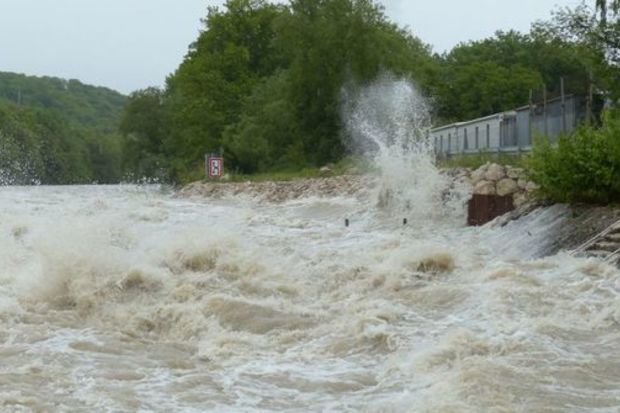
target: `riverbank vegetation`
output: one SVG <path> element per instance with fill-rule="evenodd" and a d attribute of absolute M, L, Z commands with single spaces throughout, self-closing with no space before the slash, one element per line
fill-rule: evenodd
<path fill-rule="evenodd" d="M 585 16 L 593 18 L 595 12 L 584 7 L 558 11 L 552 20 L 535 24 L 529 33 L 501 32 L 489 39 L 464 43 L 443 54 L 434 54 L 431 47 L 408 31 L 390 22 L 377 2 L 365 0 L 291 1 L 283 6 L 260 0 L 228 0 L 223 8 L 209 8 L 202 32 L 177 70 L 168 78 L 165 89 L 150 88 L 132 93 L 120 129 L 127 138 L 125 157 L 143 173 L 166 175 L 177 183 L 192 180 L 202 175 L 204 153 L 223 151 L 228 169 L 244 174 L 315 168 L 337 161 L 351 152 L 341 116 L 343 89 L 366 84 L 384 71 L 411 79 L 432 104 L 436 124 L 481 116 L 527 104 L 532 90 L 535 98 L 560 94 L 560 78 L 564 78 L 567 93 L 586 94 L 593 78 L 597 90 L 616 95 L 618 91 L 613 81 L 616 72 L 608 63 L 604 47 L 592 47 L 592 39 L 573 23 Z"/>
<path fill-rule="evenodd" d="M 138 180 L 147 177 L 181 183 L 203 178 L 205 153 L 224 153 L 227 170 L 235 175 L 284 176 L 315 174 L 325 164 L 334 164 L 355 153 L 343 125 L 343 91 L 365 85 L 384 72 L 410 79 L 430 102 L 434 124 L 463 120 L 510 109 L 560 93 L 560 78 L 564 78 L 566 93 L 586 95 L 592 90 L 597 102 L 615 102 L 620 96 L 617 46 L 620 29 L 613 2 L 608 8 L 583 6 L 556 10 L 551 20 L 534 23 L 529 33 L 501 32 L 487 39 L 461 43 L 448 52 L 437 53 L 410 29 L 399 27 L 388 19 L 379 3 L 373 0 L 292 0 L 284 4 L 273 4 L 265 0 L 229 0 L 221 7 L 209 7 L 202 30 L 175 72 L 168 77 L 164 88 L 151 87 L 133 92 L 128 98 L 104 88 L 95 88 L 77 82 L 0 73 L 0 144 L 8 148 L 0 156 L 0 168 L 16 182 L 36 181 L 46 183 L 117 182 L 124 177 Z M 542 145 L 536 156 L 550 156 L 555 147 Z M 593 134 L 593 130 L 583 129 L 578 133 Z"/>
<path fill-rule="evenodd" d="M 116 183 L 121 180 L 122 139 L 118 129 L 118 122 L 127 98 L 113 90 L 85 85 L 78 81 L 44 77 L 36 77 L 0 72 L 0 184 L 36 184 Z"/>
<path fill-rule="evenodd" d="M 583 48 L 592 51 L 597 51 L 605 57 L 603 61 L 591 61 L 590 67 L 604 74 L 599 77 L 605 81 L 599 85 L 599 90 L 603 93 L 611 108 L 604 110 L 601 123 L 586 123 L 569 136 L 562 136 L 557 143 L 552 143 L 544 137 L 539 138 L 534 148 L 529 164 L 532 177 L 540 187 L 540 196 L 556 202 L 580 202 L 604 204 L 620 202 L 620 109 L 616 108 L 620 96 L 618 64 L 620 60 L 620 2 L 597 0 L 596 5 L 600 14 L 593 14 L 586 8 L 582 6 L 573 11 L 567 10 L 561 13 L 546 27 L 558 37 L 572 37 L 574 42 Z"/>
<path fill-rule="evenodd" d="M 560 202 L 581 202 L 605 204 L 612 202 L 620 202 L 620 113 L 616 110 L 606 113 L 602 127 L 598 128 L 583 126 L 570 136 L 562 136 L 556 144 L 552 144 L 546 139 L 541 137 L 535 146 L 529 164 L 532 178 L 540 187 L 541 195 L 553 201 Z"/>

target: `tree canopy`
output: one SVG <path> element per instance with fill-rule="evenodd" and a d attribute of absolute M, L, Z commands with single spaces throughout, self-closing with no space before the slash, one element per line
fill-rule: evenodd
<path fill-rule="evenodd" d="M 165 159 L 173 178 L 182 179 L 200 171 L 202 158 L 205 153 L 224 150 L 231 165 L 241 171 L 252 172 L 274 168 L 297 168 L 334 161 L 342 157 L 345 151 L 341 137 L 340 100 L 343 86 L 348 82 L 362 83 L 370 81 L 382 71 L 389 71 L 421 80 L 422 87 L 426 86 L 436 66 L 429 47 L 411 34 L 392 23 L 385 17 L 382 7 L 370 0 L 292 0 L 289 5 L 275 5 L 263 0 L 228 0 L 222 8 L 210 8 L 204 22 L 204 29 L 175 73 L 168 78 L 165 90 L 161 92 L 161 110 L 166 121 L 158 132 L 151 129 L 132 132 L 132 139 L 144 141 L 135 147 L 146 148 L 150 159 Z M 144 98 L 145 90 L 131 96 L 125 119 L 126 123 L 139 122 L 142 115 L 129 109 Z M 159 147 L 148 146 L 148 142 L 159 141 L 162 136 Z"/>
<path fill-rule="evenodd" d="M 0 72 L 0 103 L 12 103 L 29 107 L 56 111 L 74 126 L 93 128 L 99 131 L 109 133 L 117 131 L 119 118 L 123 110 L 127 97 L 108 88 L 86 85 L 77 80 L 68 80 L 51 77 L 38 77 L 6 72 Z"/>
<path fill-rule="evenodd" d="M 121 139 L 118 133 L 119 119 L 125 105 L 126 97 L 109 89 L 86 85 L 76 80 L 66 80 L 48 77 L 41 78 L 11 73 L 0 72 L 0 184 L 25 184 L 32 183 L 55 184 L 89 183 L 93 182 L 108 183 L 120 182 L 121 176 Z"/>
<path fill-rule="evenodd" d="M 177 69 L 166 80 L 165 87 L 139 90 L 126 97 L 108 89 L 88 86 L 76 81 L 0 73 L 1 142 L 11 154 L 29 153 L 28 170 L 45 182 L 116 182 L 124 176 L 164 178 L 179 183 L 204 177 L 203 158 L 206 153 L 224 152 L 228 169 L 248 173 L 319 166 L 342 159 L 348 152 L 343 116 L 343 91 L 369 84 L 384 72 L 411 80 L 432 103 L 434 124 L 465 120 L 526 105 L 532 93 L 535 100 L 559 95 L 561 78 L 567 93 L 586 94 L 593 78 L 595 91 L 612 101 L 620 98 L 618 71 L 620 40 L 619 1 L 595 1 L 592 7 L 558 8 L 550 21 L 537 22 L 529 33 L 499 32 L 486 39 L 461 43 L 446 53 L 438 54 L 411 32 L 389 21 L 377 0 L 291 0 L 286 4 L 274 4 L 266 0 L 227 0 L 222 7 L 209 7 L 201 31 Z"/>
<path fill-rule="evenodd" d="M 348 85 L 366 85 L 384 71 L 411 79 L 434 104 L 436 123 L 468 119 L 527 105 L 531 91 L 538 100 L 545 93 L 551 96 L 560 94 L 560 79 L 564 78 L 567 93 L 586 94 L 591 68 L 609 69 L 602 48 L 592 48 L 560 12 L 553 21 L 540 23 L 529 33 L 499 32 L 491 38 L 459 44 L 449 52 L 438 55 L 409 31 L 390 22 L 377 2 L 370 0 L 292 0 L 286 5 L 270 3 L 264 0 L 228 0 L 222 8 L 209 8 L 202 31 L 178 69 L 168 79 L 165 89 L 139 91 L 132 95 L 123 120 L 129 156 L 143 171 L 166 170 L 172 179 L 181 181 L 201 177 L 204 153 L 224 151 L 229 166 L 246 173 L 269 170 L 316 166 L 341 159 L 346 153 L 341 107 L 343 90 Z"/>

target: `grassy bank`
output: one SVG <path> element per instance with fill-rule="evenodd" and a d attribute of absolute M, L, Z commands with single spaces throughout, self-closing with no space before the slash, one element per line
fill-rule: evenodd
<path fill-rule="evenodd" d="M 205 178 L 203 169 L 197 169 L 185 183 L 200 181 L 205 182 L 217 182 L 221 183 L 232 182 L 283 182 L 301 179 L 315 178 L 348 174 L 357 174 L 378 173 L 377 167 L 365 159 L 358 157 L 348 157 L 335 164 L 326 165 L 327 170 L 317 167 L 307 167 L 295 170 L 291 169 L 279 170 L 250 174 L 244 174 L 227 171 L 224 179 L 213 180 Z M 527 168 L 528 158 L 527 154 L 516 155 L 489 153 L 456 156 L 448 159 L 438 159 L 437 166 L 442 169 L 463 168 L 477 169 L 488 162 L 517 167 Z"/>
<path fill-rule="evenodd" d="M 305 167 L 297 170 L 291 169 L 277 170 L 252 174 L 245 174 L 226 171 L 224 178 L 214 180 L 204 177 L 204 171 L 201 170 L 195 174 L 193 181 L 212 182 L 226 183 L 227 182 L 284 182 L 305 179 L 351 174 L 355 175 L 369 172 L 373 169 L 365 160 L 355 157 L 348 157 L 334 164 L 329 164 L 322 167 Z"/>
<path fill-rule="evenodd" d="M 465 168 L 476 169 L 488 162 L 503 165 L 509 165 L 527 169 L 529 156 L 528 154 L 484 153 L 480 153 L 476 154 L 465 154 L 437 160 L 437 165 L 441 168 L 449 169 L 454 168 Z"/>

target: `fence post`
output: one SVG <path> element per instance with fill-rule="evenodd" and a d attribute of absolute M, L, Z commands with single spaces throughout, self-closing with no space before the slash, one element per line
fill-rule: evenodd
<path fill-rule="evenodd" d="M 543 113 L 544 133 L 545 137 L 548 137 L 548 129 L 547 108 L 547 97 L 546 84 L 543 84 Z"/>
<path fill-rule="evenodd" d="M 564 77 L 561 77 L 561 105 L 562 127 L 562 133 L 565 134 L 567 129 L 566 120 L 566 112 L 565 91 L 565 82 Z"/>
<path fill-rule="evenodd" d="M 593 74 L 592 69 L 589 70 L 588 83 L 588 90 L 586 104 L 586 124 L 590 126 L 592 119 L 593 89 Z"/>
<path fill-rule="evenodd" d="M 533 91 L 534 90 L 530 89 L 529 94 L 529 106 L 528 127 L 528 142 L 530 146 L 533 145 L 532 132 L 532 127 L 533 107 Z"/>

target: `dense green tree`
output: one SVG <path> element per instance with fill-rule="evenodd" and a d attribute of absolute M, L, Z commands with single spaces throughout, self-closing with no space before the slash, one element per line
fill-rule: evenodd
<path fill-rule="evenodd" d="M 105 182 L 117 182 L 119 177 L 118 170 L 110 169 L 120 157 L 112 151 L 106 151 L 99 148 L 98 152 L 92 146 L 94 141 L 101 145 L 101 136 L 93 131 L 90 138 L 85 130 L 76 129 L 56 112 L 2 104 L 0 108 L 0 175 L 2 184 L 29 184 L 33 183 L 58 184 L 90 183 L 94 181 Z M 101 157 L 105 157 L 105 165 L 101 165 Z M 99 159 L 92 159 L 99 154 Z M 96 160 L 99 164 L 92 164 Z"/>
<path fill-rule="evenodd" d="M 532 33 L 550 44 L 564 45 L 556 50 L 565 50 L 566 60 L 572 55 L 574 60 L 585 70 L 586 74 L 582 76 L 581 84 L 586 86 L 577 92 L 584 95 L 588 93 L 587 88 L 590 82 L 594 83 L 595 92 L 615 101 L 620 97 L 619 72 L 616 65 L 620 62 L 620 23 L 617 19 L 602 27 L 594 11 L 583 4 L 573 9 L 566 8 L 557 10 L 550 21 L 538 22 L 533 26 Z M 543 56 L 544 61 L 550 61 L 549 56 Z"/>
<path fill-rule="evenodd" d="M 448 53 L 441 56 L 441 80 L 437 85 L 435 90 L 440 118 L 447 120 L 462 120 L 511 109 L 528 104 L 530 92 L 534 92 L 534 99 L 541 99 L 545 89 L 548 97 L 560 96 L 561 77 L 565 79 L 566 93 L 583 94 L 587 92 L 590 63 L 596 58 L 600 62 L 601 56 L 585 49 L 582 45 L 564 37 L 553 34 L 546 23 L 535 27 L 529 35 L 516 32 L 499 32 L 493 37 L 479 41 L 460 44 Z"/>
<path fill-rule="evenodd" d="M 316 165 L 340 159 L 344 152 L 340 112 L 342 89 L 346 83 L 364 84 L 384 70 L 412 77 L 425 86 L 436 71 L 429 47 L 406 31 L 389 22 L 380 6 L 369 0 L 293 0 L 288 6 L 271 4 L 263 0 L 228 0 L 223 10 L 211 7 L 205 20 L 205 28 L 176 72 L 168 79 L 163 104 L 169 132 L 164 138 L 162 150 L 174 178 L 183 178 L 199 170 L 204 153 L 226 149 L 229 164 L 247 172 L 276 168 L 297 168 L 312 164 Z"/>
<path fill-rule="evenodd" d="M 103 135 L 90 131 L 83 131 L 83 138 L 87 149 L 90 168 L 92 172 L 93 181 L 102 184 L 111 184 L 118 183 L 128 175 L 123 173 L 122 165 L 123 155 L 123 138 L 118 134 L 107 134 Z"/>
<path fill-rule="evenodd" d="M 463 120 L 526 105 L 533 90 L 535 99 L 542 99 L 543 89 L 549 98 L 560 95 L 560 78 L 564 79 L 567 93 L 583 94 L 587 92 L 590 72 L 596 73 L 600 90 L 609 90 L 612 78 L 603 43 L 596 43 L 584 27 L 597 20 L 592 8 L 588 14 L 579 11 L 558 12 L 553 21 L 537 24 L 529 34 L 503 31 L 488 39 L 460 44 L 448 53 L 433 56 L 429 47 L 409 32 L 390 22 L 377 2 L 372 0 L 291 0 L 285 5 L 259 0 L 228 0 L 222 8 L 209 8 L 202 31 L 178 69 L 167 80 L 165 91 L 149 89 L 131 95 L 120 129 L 123 135 L 125 168 L 148 176 L 165 168 L 173 180 L 182 181 L 203 176 L 203 155 L 224 150 L 228 166 L 247 173 L 277 169 L 300 168 L 335 161 L 345 156 L 345 135 L 342 116 L 344 90 L 366 85 L 386 71 L 413 80 L 432 101 L 439 122 Z"/>
<path fill-rule="evenodd" d="M 615 109 L 606 113 L 601 127 L 582 126 L 573 135 L 561 137 L 557 144 L 552 144 L 546 139 L 539 140 L 535 146 L 529 164 L 532 177 L 540 186 L 541 194 L 557 202 L 572 202 L 607 203 L 620 201 L 620 138 L 620 115 Z"/>
<path fill-rule="evenodd" d="M 256 87 L 251 96 L 246 100 L 240 120 L 225 130 L 224 137 L 225 148 L 231 162 L 243 172 L 252 172 L 269 169 L 274 167 L 280 169 L 296 168 L 306 163 L 304 152 L 299 136 L 298 124 L 293 109 L 290 105 L 288 99 L 289 91 L 288 76 L 287 72 L 281 72 L 266 79 Z"/>
<path fill-rule="evenodd" d="M 298 123 L 299 138 L 308 161 L 315 165 L 339 159 L 344 154 L 341 141 L 342 123 L 340 118 L 341 92 L 344 85 L 349 82 L 361 84 L 369 82 L 384 70 L 418 79 L 427 75 L 426 69 L 432 64 L 429 47 L 413 36 L 388 21 L 379 5 L 370 0 L 325 0 L 321 1 L 293 0 L 289 11 L 281 20 L 279 41 L 283 49 L 287 51 L 291 64 L 289 69 L 290 103 Z"/>
<path fill-rule="evenodd" d="M 541 194 L 556 202 L 574 202 L 603 203 L 618 202 L 620 198 L 620 131 L 620 116 L 617 108 L 611 108 L 603 112 L 602 123 L 595 126 L 583 125 L 569 136 L 562 136 L 555 145 L 542 137 L 536 144 L 529 163 L 532 177 L 539 185 Z M 589 71 L 594 82 L 595 91 L 613 101 L 617 101 L 620 96 L 618 64 L 620 60 L 620 25 L 617 14 L 620 6 L 620 2 L 614 0 L 610 2 L 596 0 L 596 8 L 600 13 L 600 17 L 584 4 L 574 9 L 563 9 L 557 12 L 551 21 L 536 24 L 535 30 L 547 37 L 570 43 L 576 47 L 576 56 Z M 608 14 L 608 6 L 612 8 L 612 14 Z"/>
<path fill-rule="evenodd" d="M 109 89 L 85 85 L 78 81 L 44 77 L 36 77 L 0 72 L 0 163 L 0 183 L 23 183 L 65 184 L 98 182 L 103 183 L 119 182 L 121 175 L 120 163 L 121 155 L 120 136 L 116 133 L 126 97 Z"/>
<path fill-rule="evenodd" d="M 123 171 L 128 175 L 132 175 L 139 178 L 144 177 L 165 177 L 164 171 L 167 166 L 163 148 L 168 126 L 163 92 L 156 88 L 148 88 L 134 92 L 130 96 L 125 111 L 122 117 L 119 130 L 124 135 L 123 156 Z"/>
<path fill-rule="evenodd" d="M 74 126 L 92 128 L 105 133 L 115 132 L 126 101 L 125 96 L 111 89 L 86 85 L 76 80 L 68 80 L 50 77 L 37 77 L 5 72 L 0 72 L 0 103 L 11 103 L 40 109 L 53 110 L 57 112 Z"/>
<path fill-rule="evenodd" d="M 282 65 L 281 53 L 273 47 L 274 36 L 273 21 L 282 12 L 283 6 L 273 5 L 263 0 L 228 0 L 225 5 L 225 11 L 211 7 L 204 22 L 205 28 L 195 43 L 191 45 L 188 55 L 174 74 L 168 79 L 166 93 L 170 116 L 171 133 L 166 142 L 166 152 L 169 157 L 172 174 L 178 178 L 198 168 L 204 153 L 217 151 L 223 144 L 222 137 L 225 129 L 239 120 L 244 99 L 249 96 L 262 77 L 269 75 Z"/>

